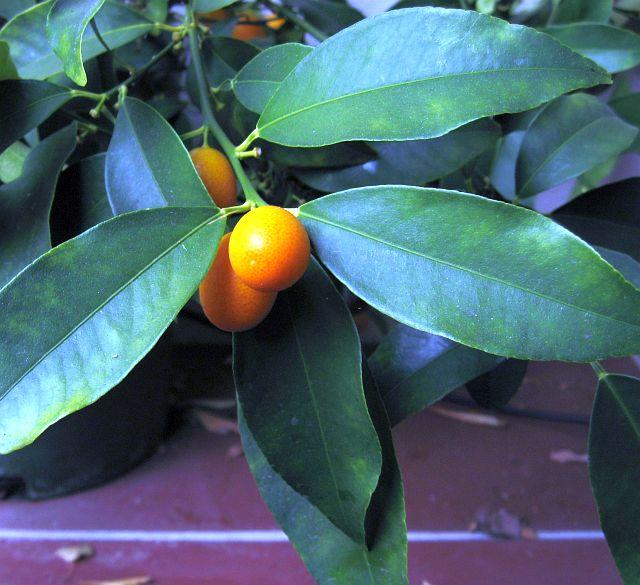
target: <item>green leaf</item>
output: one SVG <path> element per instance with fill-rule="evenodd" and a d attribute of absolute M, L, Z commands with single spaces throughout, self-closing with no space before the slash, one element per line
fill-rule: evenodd
<path fill-rule="evenodd" d="M 269 141 L 292 146 L 318 146 L 349 140 L 403 140 L 433 138 L 476 119 L 497 114 L 527 110 L 572 90 L 610 82 L 610 76 L 592 62 L 576 54 L 547 35 L 475 12 L 432 8 L 416 8 L 389 12 L 362 21 L 321 44 L 284 80 L 262 113 L 257 126 L 259 136 Z M 356 60 L 354 55 L 367 56 Z"/>
<path fill-rule="evenodd" d="M 22 142 L 15 142 L 0 155 L 0 181 L 7 183 L 15 180 L 22 174 L 24 163 L 31 149 Z"/>
<path fill-rule="evenodd" d="M 165 22 L 167 18 L 168 14 L 169 5 L 169 0 L 148 0 L 143 10 L 143 13 L 154 22 Z"/>
<path fill-rule="evenodd" d="M 338 278 L 367 303 L 403 323 L 497 355 L 527 359 L 582 361 L 637 353 L 640 349 L 640 293 L 586 244 L 544 216 L 522 208 L 455 191 L 396 186 L 353 189 L 306 203 L 300 209 L 300 216 L 322 261 Z"/>
<path fill-rule="evenodd" d="M 143 102 L 134 98 L 127 98 L 120 110 L 107 154 L 105 174 L 107 191 L 112 208 L 116 214 L 146 208 L 168 206 L 215 206 L 195 169 L 187 151 L 177 134 L 160 114 Z"/>
<path fill-rule="evenodd" d="M 611 18 L 613 7 L 613 0 L 558 0 L 550 18 L 550 24 L 561 24 L 577 22 L 601 22 L 606 23 Z"/>
<path fill-rule="evenodd" d="M 448 339 L 413 329 L 404 325 L 398 325 L 385 337 L 369 360 L 372 373 L 380 389 L 384 403 L 392 425 L 396 425 L 409 416 L 438 401 L 454 390 L 480 375 L 491 370 L 497 365 L 504 361 L 503 357 L 493 355 L 459 344 Z"/>
<path fill-rule="evenodd" d="M 354 24 L 364 18 L 362 14 L 343 0 L 284 0 L 285 4 L 297 9 L 307 21 L 317 28 L 329 35 L 332 35 L 349 26 Z"/>
<path fill-rule="evenodd" d="M 21 77 L 33 79 L 45 79 L 64 72 L 63 63 L 54 52 L 48 41 L 46 33 L 47 17 L 54 0 L 47 0 L 20 14 L 8 23 L 0 32 L 0 40 L 9 43 L 11 56 Z M 114 0 L 107 0 L 96 16 L 95 21 L 101 35 L 111 50 L 124 45 L 152 30 L 154 23 L 141 14 Z M 81 51 L 86 61 L 107 51 L 92 30 L 87 30 L 82 41 Z"/>
<path fill-rule="evenodd" d="M 0 17 L 9 20 L 13 18 L 20 13 L 34 6 L 35 0 L 3 0 L 0 4 Z"/>
<path fill-rule="evenodd" d="M 239 426 L 245 455 L 262 496 L 278 522 L 288 536 L 312 575 L 319 585 L 352 585 L 356 583 L 367 583 L 373 585 L 407 585 L 406 557 L 407 553 L 407 538 L 402 480 L 396 460 L 388 421 L 375 384 L 365 367 L 364 374 L 364 386 L 368 407 L 382 447 L 382 469 L 379 483 L 373 496 L 367 520 L 370 537 L 367 547 L 360 546 L 339 530 L 304 497 L 291 488 L 270 465 L 253 437 L 239 408 Z"/>
<path fill-rule="evenodd" d="M 516 172 L 516 191 L 522 199 L 549 189 L 569 179 L 576 177 L 590 169 L 627 149 L 637 136 L 638 130 L 624 122 L 607 106 L 593 96 L 579 93 L 568 96 L 563 96 L 546 106 L 529 126 L 523 138 L 518 157 Z"/>
<path fill-rule="evenodd" d="M 633 257 L 624 253 L 602 247 L 593 246 L 599 254 L 613 266 L 622 273 L 623 276 L 636 287 L 640 289 L 640 262 L 636 261 Z"/>
<path fill-rule="evenodd" d="M 25 172 L 16 180 L 0 187 L 0 289 L 22 269 L 51 247 L 49 223 L 50 212 L 58 177 L 63 165 L 76 146 L 76 137 L 77 129 L 75 123 L 50 136 L 31 151 L 25 162 Z"/>
<path fill-rule="evenodd" d="M 202 55 L 203 63 L 209 84 L 214 87 L 220 86 L 226 81 L 233 79 L 241 69 L 260 53 L 260 49 L 252 44 L 231 37 L 215 37 L 205 39 L 202 45 Z M 193 67 L 190 68 L 190 76 L 194 76 Z"/>
<path fill-rule="evenodd" d="M 194 11 L 198 13 L 204 13 L 213 11 L 221 9 L 232 4 L 238 0 L 194 0 L 193 7 Z"/>
<path fill-rule="evenodd" d="M 116 217 L 53 249 L 30 265 L 0 291 L 0 453 L 6 453 L 29 444 L 50 425 L 66 415 L 92 403 L 120 381 L 151 348 L 181 308 L 193 294 L 212 261 L 225 225 L 224 216 L 212 217 L 215 210 L 208 208 L 166 208 L 140 211 Z"/>
<path fill-rule="evenodd" d="M 73 98 L 73 94 L 66 88 L 41 81 L 23 80 L 6 80 L 0 82 L 0 153 L 8 147 L 43 122 L 57 110 Z"/>
<path fill-rule="evenodd" d="M 96 225 L 113 217 L 113 213 L 108 198 L 105 185 L 105 175 L 106 153 L 101 153 L 81 160 L 67 168 L 61 175 L 52 211 L 52 238 L 55 243 L 60 243 L 76 236 Z"/>
<path fill-rule="evenodd" d="M 304 169 L 295 173 L 298 178 L 313 188 L 321 191 L 332 192 L 352 188 L 384 184 L 400 184 L 421 186 L 450 174 L 492 146 L 500 136 L 500 126 L 489 120 L 481 120 L 467 125 L 441 137 L 426 140 L 395 142 L 369 143 L 370 148 L 379 154 L 378 159 L 355 166 L 333 170 L 321 169 Z"/>
<path fill-rule="evenodd" d="M 640 93 L 632 93 L 619 97 L 614 97 L 608 104 L 623 120 L 639 129 L 640 127 Z M 629 149 L 638 152 L 640 151 L 640 135 L 639 135 Z"/>
<path fill-rule="evenodd" d="M 552 36 L 565 45 L 595 62 L 610 73 L 616 73 L 630 69 L 640 64 L 640 36 L 631 31 L 603 24 L 589 23 L 580 23 L 561 26 L 553 26 L 542 30 Z"/>
<path fill-rule="evenodd" d="M 583 195 L 557 210 L 552 216 L 553 219 L 591 244 L 627 254 L 640 262 L 640 178 L 632 178 L 601 187 Z"/>
<path fill-rule="evenodd" d="M 82 41 L 86 29 L 106 0 L 54 0 L 48 15 L 46 25 L 46 34 L 52 48 L 63 64 L 66 75 L 78 85 L 83 86 L 87 85 L 87 77 L 83 66 Z"/>
<path fill-rule="evenodd" d="M 296 43 L 287 43 L 271 47 L 261 52 L 243 67 L 232 81 L 232 88 L 239 101 L 248 109 L 259 114 L 263 111 L 267 103 L 277 89 L 279 85 L 304 57 L 313 51 L 312 47 Z"/>
<path fill-rule="evenodd" d="M 287 484 L 302 495 L 336 526 L 357 543 L 365 543 L 364 523 L 366 512 L 378 481 L 381 467 L 380 445 L 367 410 L 362 383 L 360 342 L 349 311 L 328 277 L 314 261 L 301 281 L 289 289 L 280 293 L 274 309 L 264 322 L 252 330 L 234 336 L 234 377 L 239 400 L 248 428 L 268 462 Z M 298 444 L 304 451 L 304 457 L 292 456 L 292 448 Z"/>
<path fill-rule="evenodd" d="M 589 437 L 589 469 L 592 488 L 596 501 L 602 529 L 625 584 L 632 585 L 640 581 L 640 550 L 637 545 L 640 540 L 640 500 L 637 495 L 640 482 L 640 379 L 622 375 L 608 374 L 600 378 L 591 418 Z"/>
<path fill-rule="evenodd" d="M 8 79 L 14 79 L 18 77 L 18 74 L 14 64 L 10 56 L 8 43 L 0 40 L 0 81 Z"/>
<path fill-rule="evenodd" d="M 501 408 L 507 405 L 520 388 L 527 371 L 528 362 L 520 360 L 509 359 L 504 361 L 490 371 L 466 383 L 466 388 L 476 403 L 485 408 Z"/>

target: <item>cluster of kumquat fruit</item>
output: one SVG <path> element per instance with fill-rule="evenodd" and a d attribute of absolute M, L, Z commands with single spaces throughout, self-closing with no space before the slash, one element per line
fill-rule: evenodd
<path fill-rule="evenodd" d="M 303 224 L 290 212 L 280 207 L 267 205 L 253 209 L 241 218 L 231 233 L 225 234 L 221 240 L 215 259 L 199 288 L 201 305 L 209 321 L 222 330 L 233 332 L 245 331 L 254 327 L 264 320 L 274 305 L 278 292 L 290 287 L 302 277 L 310 261 L 310 242 Z M 205 145 L 190 152 L 194 165 L 213 200 L 220 207 L 230 207 L 236 203 L 236 179 L 229 161 L 222 153 Z"/>
<path fill-rule="evenodd" d="M 260 11 L 244 11 L 239 15 L 238 20 L 232 31 L 231 36 L 237 39 L 245 41 L 250 41 L 259 38 L 264 38 L 268 36 L 268 31 L 265 27 L 274 31 L 279 30 L 286 22 L 284 18 L 278 18 L 276 14 L 268 10 Z M 230 19 L 233 15 L 227 8 L 200 14 L 198 18 L 211 21 L 220 21 Z"/>

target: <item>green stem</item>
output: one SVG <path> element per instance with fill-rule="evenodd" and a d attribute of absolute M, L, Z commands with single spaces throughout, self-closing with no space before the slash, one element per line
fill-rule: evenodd
<path fill-rule="evenodd" d="M 201 135 L 205 134 L 206 130 L 206 129 L 205 125 L 201 127 L 186 133 L 180 135 L 180 140 L 184 141 L 201 136 Z"/>
<path fill-rule="evenodd" d="M 182 40 L 174 40 L 157 53 L 153 58 L 122 83 L 112 88 L 106 92 L 107 97 L 110 97 L 119 92 L 121 87 L 127 87 L 131 85 L 145 73 L 159 62 L 163 58 L 174 49 L 175 46 L 179 44 Z"/>
<path fill-rule="evenodd" d="M 205 124 L 209 127 L 218 142 L 229 160 L 242 187 L 247 202 L 257 205 L 266 205 L 265 201 L 260 197 L 245 172 L 236 154 L 234 146 L 218 123 L 212 111 L 209 99 L 209 86 L 203 66 L 200 50 L 198 29 L 192 27 L 189 32 L 190 50 L 199 92 L 201 109 Z"/>
<path fill-rule="evenodd" d="M 293 11 L 286 7 L 272 2 L 269 0 L 265 0 L 263 3 L 270 9 L 288 20 L 289 20 L 321 42 L 327 39 L 329 36 L 301 17 Z"/>
<path fill-rule="evenodd" d="M 593 361 L 595 362 L 591 362 L 591 365 L 598 378 L 601 379 L 608 375 L 608 373 L 606 370 L 599 361 Z"/>

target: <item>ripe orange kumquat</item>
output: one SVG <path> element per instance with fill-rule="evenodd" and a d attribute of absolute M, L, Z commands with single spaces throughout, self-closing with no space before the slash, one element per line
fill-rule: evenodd
<path fill-rule="evenodd" d="M 206 276 L 200 285 L 199 292 L 201 304 L 205 314 L 211 323 L 223 330 L 230 332 L 239 332 L 248 330 L 256 326 L 266 318 L 273 306 L 277 296 L 277 292 L 264 292 L 255 290 L 245 284 L 234 272 L 229 261 L 229 243 L 231 234 L 225 234 L 220 242 L 216 257 Z"/>
<path fill-rule="evenodd" d="M 310 244 L 308 236 L 301 222 L 292 214 L 283 208 L 274 206 L 263 206 L 252 210 L 241 218 L 232 233 L 229 246 L 229 258 L 234 271 L 245 284 L 259 291 L 280 291 L 289 287 L 302 277 L 310 261 Z"/>
<path fill-rule="evenodd" d="M 197 171 L 207 190 L 217 206 L 221 208 L 228 207 L 235 205 L 237 201 L 236 193 L 237 189 L 236 178 L 232 167 L 225 155 L 218 150 L 207 146 L 203 146 L 190 151 L 190 156 Z"/>

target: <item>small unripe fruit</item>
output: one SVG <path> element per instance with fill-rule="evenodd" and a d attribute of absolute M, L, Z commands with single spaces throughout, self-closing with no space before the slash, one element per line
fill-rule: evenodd
<path fill-rule="evenodd" d="M 232 167 L 225 155 L 218 150 L 207 146 L 203 146 L 190 151 L 190 155 L 193 163 L 199 175 L 207 190 L 217 206 L 221 208 L 233 206 L 237 203 L 237 199 L 236 195 L 237 189 L 236 177 Z"/>
<path fill-rule="evenodd" d="M 274 206 L 263 206 L 255 209 L 243 216 L 235 227 L 230 240 L 229 249 L 230 261 L 234 271 L 243 282 L 254 289 L 262 291 L 280 291 L 289 287 L 302 277 L 309 263 L 310 257 L 310 242 L 305 229 L 299 220 L 283 208 Z"/>
<path fill-rule="evenodd" d="M 256 326 L 266 318 L 272 308 L 277 296 L 276 292 L 263 292 L 252 289 L 239 279 L 232 268 L 229 259 L 229 248 L 230 234 L 225 234 L 221 240 L 215 259 L 206 276 L 200 285 L 199 292 L 201 304 L 205 314 L 211 323 L 222 330 L 230 332 L 239 332 L 249 330 Z"/>

